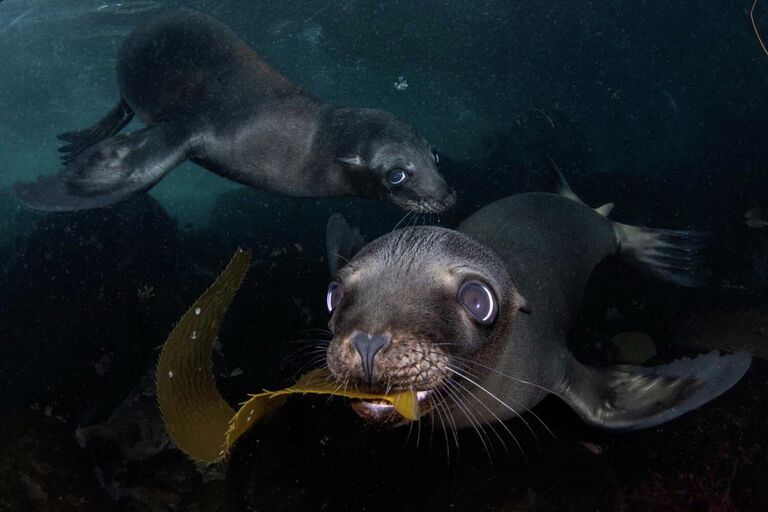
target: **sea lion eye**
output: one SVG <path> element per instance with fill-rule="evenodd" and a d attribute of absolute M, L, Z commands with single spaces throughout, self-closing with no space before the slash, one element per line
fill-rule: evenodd
<path fill-rule="evenodd" d="M 406 171 L 400 168 L 394 168 L 387 172 L 386 178 L 389 183 L 393 185 L 398 185 L 405 181 L 408 175 Z"/>
<path fill-rule="evenodd" d="M 439 157 L 438 153 L 436 151 L 432 153 L 436 164 L 438 164 L 440 160 Z"/>
<path fill-rule="evenodd" d="M 343 287 L 340 283 L 336 281 L 332 281 L 329 285 L 327 290 L 326 297 L 326 304 L 328 312 L 331 313 L 338 305 L 341 301 L 343 296 Z"/>
<path fill-rule="evenodd" d="M 458 301 L 472 317 L 475 321 L 483 325 L 488 325 L 492 323 L 496 316 L 498 309 L 496 298 L 488 286 L 481 282 L 476 280 L 469 280 L 464 282 L 459 290 Z"/>

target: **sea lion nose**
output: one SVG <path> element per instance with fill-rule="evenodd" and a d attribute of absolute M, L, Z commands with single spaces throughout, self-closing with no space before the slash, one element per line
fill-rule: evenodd
<path fill-rule="evenodd" d="M 373 366 L 374 358 L 378 352 L 385 348 L 389 345 L 391 339 L 389 335 L 372 335 L 362 332 L 358 332 L 352 335 L 351 342 L 360 355 L 362 363 L 362 368 L 370 386 L 373 380 Z"/>

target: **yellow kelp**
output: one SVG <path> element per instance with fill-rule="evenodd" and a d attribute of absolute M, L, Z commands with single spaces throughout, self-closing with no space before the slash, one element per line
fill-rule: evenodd
<path fill-rule="evenodd" d="M 224 316 L 248 269 L 251 253 L 239 249 L 226 268 L 211 286 L 182 317 L 163 345 L 156 371 L 156 388 L 159 405 L 167 431 L 178 447 L 194 459 L 207 462 L 216 462 L 225 456 L 239 437 L 260 418 L 280 405 L 286 396 L 292 394 L 328 394 L 355 398 L 384 400 L 392 404 L 395 410 L 406 419 L 414 420 L 419 418 L 418 402 L 413 391 L 385 395 L 364 393 L 340 388 L 327 371 L 315 370 L 303 376 L 291 387 L 277 391 L 267 391 L 252 395 L 236 412 L 222 398 L 216 386 L 212 371 L 211 353 Z"/>

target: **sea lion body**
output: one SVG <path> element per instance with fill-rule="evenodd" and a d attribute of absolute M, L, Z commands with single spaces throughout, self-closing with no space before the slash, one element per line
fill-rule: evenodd
<path fill-rule="evenodd" d="M 122 98 L 143 122 L 148 125 L 167 119 L 179 120 L 197 139 L 191 159 L 226 178 L 248 185 L 293 195 L 311 195 L 324 190 L 312 189 L 309 175 L 300 176 L 300 172 L 312 166 L 312 142 L 326 107 L 273 69 L 228 28 L 195 13 L 180 17 L 178 13 L 157 18 L 131 32 L 118 53 L 117 78 Z"/>
<path fill-rule="evenodd" d="M 328 106 L 273 69 L 230 29 L 207 15 L 184 10 L 159 16 L 132 31 L 119 50 L 116 72 L 121 99 L 115 108 L 92 128 L 59 136 L 70 143 L 62 148 L 65 167 L 55 177 L 42 177 L 35 183 L 17 183 L 16 191 L 25 204 L 41 210 L 70 210 L 104 206 L 151 188 L 174 167 L 187 158 L 230 180 L 287 195 L 318 197 L 352 195 L 373 198 L 387 198 L 404 208 L 434 213 L 452 205 L 455 196 L 437 171 L 437 159 L 433 147 L 410 126 L 385 111 Z M 116 135 L 136 114 L 147 127 L 127 135 Z"/>
<path fill-rule="evenodd" d="M 709 401 L 733 386 L 748 369 L 751 359 L 747 353 L 720 356 L 717 352 L 654 367 L 621 365 L 602 368 L 589 367 L 576 360 L 567 347 L 567 337 L 594 266 L 609 256 L 620 257 L 663 279 L 691 287 L 700 283 L 693 270 L 702 236 L 696 232 L 646 229 L 612 222 L 599 212 L 581 203 L 562 180 L 559 194 L 533 193 L 512 196 L 482 208 L 452 230 L 435 227 L 414 227 L 397 230 L 366 245 L 339 270 L 329 290 L 330 326 L 334 336 L 328 347 L 327 366 L 343 385 L 418 390 L 423 407 L 449 428 L 484 425 L 524 414 L 551 392 L 564 400 L 589 424 L 617 430 L 645 428 L 666 422 Z M 353 405 L 362 418 L 375 423 L 399 423 L 386 406 L 362 401 Z M 341 241 L 355 238 L 341 236 L 337 218 L 328 227 Z M 328 248 L 344 247 L 331 241 Z"/>
<path fill-rule="evenodd" d="M 568 374 L 571 358 L 567 348 L 567 336 L 573 322 L 590 276 L 596 265 L 619 249 L 611 221 L 584 205 L 555 194 L 532 193 L 513 196 L 489 205 L 474 213 L 457 227 L 457 231 L 477 240 L 501 257 L 519 292 L 531 307 L 532 314 L 516 318 L 515 328 L 509 332 L 491 372 L 486 375 L 482 385 L 516 410 L 528 410 L 546 396 L 549 390 L 562 390 Z M 493 420 L 493 413 L 503 420 L 513 415 L 512 410 L 491 399 L 476 414 L 486 422 Z M 523 385 L 504 376 L 510 375 L 537 386 Z"/>

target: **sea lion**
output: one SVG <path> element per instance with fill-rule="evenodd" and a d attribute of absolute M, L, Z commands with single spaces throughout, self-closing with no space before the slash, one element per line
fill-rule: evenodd
<path fill-rule="evenodd" d="M 710 401 L 734 385 L 750 367 L 751 356 L 743 352 L 725 356 L 714 352 L 653 367 L 623 365 L 598 368 L 584 365 L 570 353 L 565 342 L 592 270 L 606 257 L 618 257 L 658 277 L 686 287 L 701 284 L 695 271 L 697 254 L 704 240 L 701 233 L 643 228 L 613 222 L 603 215 L 611 206 L 594 210 L 579 201 L 559 174 L 559 194 L 535 192 L 511 196 L 478 210 L 453 230 L 437 227 L 410 227 L 390 232 L 353 254 L 342 254 L 333 261 L 341 265 L 328 289 L 326 298 L 333 337 L 327 348 L 326 365 L 340 385 L 369 390 L 416 390 L 422 411 L 430 411 L 449 428 L 483 425 L 522 415 L 551 392 L 565 401 L 590 425 L 619 430 L 647 428 L 664 423 Z M 353 400 L 353 409 L 367 421 L 378 424 L 402 424 L 402 420 L 382 401 Z M 329 232 L 343 242 L 328 241 L 330 252 L 354 246 L 355 235 L 342 236 L 341 219 L 335 216 L 329 224 Z"/>
<path fill-rule="evenodd" d="M 17 183 L 15 189 L 22 202 L 33 209 L 60 211 L 103 207 L 150 189 L 172 169 L 187 159 L 232 181 L 288 195 L 319 197 L 353 195 L 371 198 L 386 198 L 406 209 L 422 212 L 440 212 L 454 203 L 455 196 L 437 170 L 438 155 L 431 145 L 409 125 L 383 110 L 329 106 L 316 99 L 269 66 L 231 30 L 205 14 L 184 10 L 158 16 L 129 34 L 118 52 L 117 72 L 121 100 L 104 118 L 88 129 L 59 135 L 68 144 L 60 148 L 65 166 L 56 176 L 42 176 L 34 183 Z M 147 126 L 128 134 L 116 135 L 136 114 Z"/>

